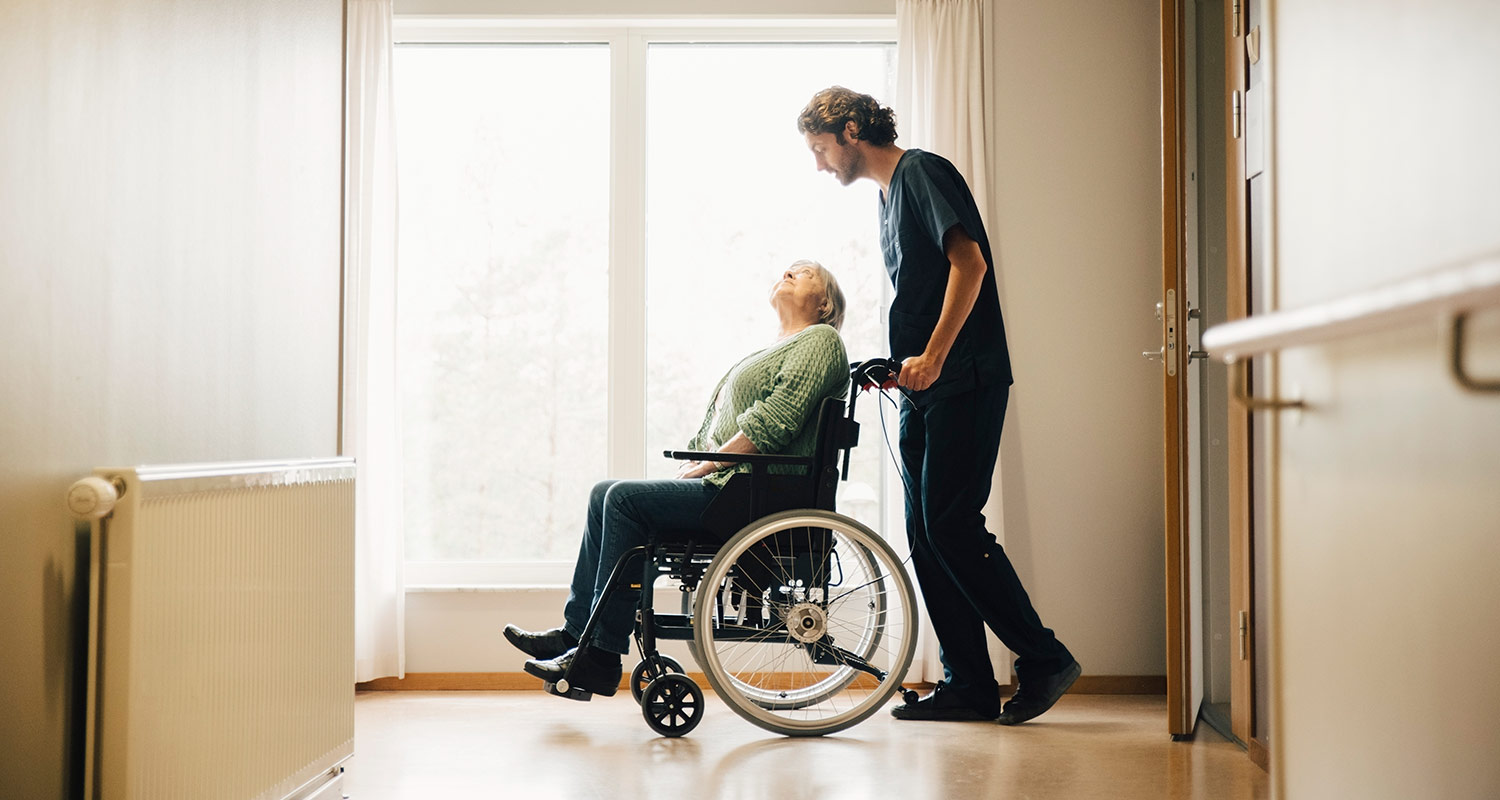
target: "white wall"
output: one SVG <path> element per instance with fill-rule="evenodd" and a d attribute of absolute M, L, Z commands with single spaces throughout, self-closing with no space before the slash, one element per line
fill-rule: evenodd
<path fill-rule="evenodd" d="M 98 466 L 187 461 L 323 456 L 337 452 L 342 4 L 337 0 L 197 2 L 158 0 L 8 0 L 0 5 L 0 399 L 0 673 L 0 795 L 30 798 L 65 797 L 82 732 L 76 724 L 82 575 L 75 570 L 82 538 L 61 500 L 69 483 Z"/>
<path fill-rule="evenodd" d="M 997 0 L 993 219 L 989 222 L 1016 379 L 1002 442 L 1001 465 L 1005 545 L 1040 614 L 1074 652 L 1088 675 L 1164 675 L 1165 669 L 1162 413 L 1159 366 L 1140 358 L 1161 338 L 1153 310 L 1160 294 L 1159 106 L 1156 3 L 1145 0 L 1114 2 Z"/>
<path fill-rule="evenodd" d="M 526 657 L 501 638 L 500 631 L 510 622 L 535 631 L 561 625 L 561 613 L 568 596 L 567 587 L 535 587 L 523 589 L 412 592 L 407 594 L 407 672 L 412 673 L 452 672 L 520 673 Z M 663 580 L 655 595 L 655 608 L 662 613 L 679 613 L 681 600 L 679 591 Z M 691 672 L 703 671 L 692 661 L 685 642 L 661 640 L 659 650 L 678 659 Z M 637 659 L 631 656 L 623 664 L 628 671 Z"/>
<path fill-rule="evenodd" d="M 1464 394 L 1447 375 L 1441 327 L 1435 322 L 1331 345 L 1283 351 L 1280 385 L 1299 388 L 1313 410 L 1272 418 L 1281 441 L 1273 549 L 1275 588 L 1273 775 L 1280 797 L 1500 797 L 1500 685 L 1489 676 L 1500 646 L 1500 397 Z M 1500 247 L 1500 155 L 1493 132 L 1500 128 L 1495 85 L 1500 59 L 1492 34 L 1500 24 L 1500 7 L 1489 0 L 1347 2 L 1333 0 L 1276 3 L 1265 39 L 1273 70 L 1275 265 L 1280 307 L 1296 307 L 1401 278 Z M 1471 358 L 1477 373 L 1500 376 L 1500 312 L 1489 312 L 1474 336 Z"/>
<path fill-rule="evenodd" d="M 1043 4 L 1004 0 L 997 3 L 993 169 L 990 233 L 1002 279 L 1001 289 L 1017 379 L 1002 445 L 1004 542 L 1045 622 L 1059 632 L 1091 675 L 1162 675 L 1164 671 L 1164 600 L 1159 377 L 1138 355 L 1158 337 L 1153 308 L 1159 292 L 1159 238 L 1156 4 L 1144 0 L 1104 4 L 1079 0 Z M 504 622 L 540 627 L 558 624 L 564 592 L 411 594 L 407 611 L 409 671 L 519 671 L 520 658 L 495 637 Z M 592 13 L 621 16 L 636 13 L 704 12 L 701 4 L 667 2 L 480 3 L 476 0 L 397 0 L 401 13 Z M 887 2 L 786 4 L 803 12 L 892 13 L 895 3 Z M 710 10 L 777 12 L 783 7 L 727 2 Z"/>

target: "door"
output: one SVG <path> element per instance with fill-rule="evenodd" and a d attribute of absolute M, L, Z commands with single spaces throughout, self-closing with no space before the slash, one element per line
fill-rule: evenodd
<path fill-rule="evenodd" d="M 1235 1 L 1201 3 L 1163 0 L 1160 8 L 1162 25 L 1162 261 L 1159 348 L 1145 354 L 1162 368 L 1167 640 L 1168 728 L 1173 737 L 1190 735 L 1200 717 L 1225 735 L 1250 743 L 1253 644 L 1250 640 L 1251 486 L 1249 479 L 1253 437 L 1245 410 L 1229 401 L 1227 369 L 1194 347 L 1205 326 L 1247 314 L 1249 262 L 1248 192 L 1245 173 L 1242 95 L 1233 109 L 1224 89 L 1244 80 L 1244 34 L 1231 29 Z M 1231 45 L 1240 59 L 1225 58 Z"/>
<path fill-rule="evenodd" d="M 1190 458 L 1190 419 L 1197 420 L 1190 403 L 1198 398 L 1189 381 L 1190 350 L 1187 337 L 1190 301 L 1187 276 L 1188 232 L 1187 215 L 1193 210 L 1184 183 L 1191 126 L 1184 113 L 1189 70 L 1185 68 L 1185 46 L 1183 0 L 1164 0 L 1160 3 L 1162 216 L 1162 249 L 1161 296 L 1155 312 L 1161 327 L 1160 349 L 1142 354 L 1160 363 L 1163 394 L 1164 517 L 1166 564 L 1166 628 L 1168 731 L 1175 738 L 1192 734 L 1203 692 L 1200 664 L 1203 644 L 1200 615 L 1194 610 L 1201 593 L 1201 570 L 1197 569 L 1199 555 L 1193 528 L 1192 471 L 1196 459 Z"/>

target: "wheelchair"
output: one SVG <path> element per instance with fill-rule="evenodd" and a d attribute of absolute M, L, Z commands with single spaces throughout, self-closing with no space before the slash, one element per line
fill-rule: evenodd
<path fill-rule="evenodd" d="M 648 725 L 661 736 L 678 737 L 693 731 L 704 715 L 704 692 L 676 659 L 657 651 L 657 640 L 683 640 L 717 695 L 739 716 L 764 729 L 787 736 L 820 736 L 843 730 L 875 714 L 899 688 L 914 655 L 917 623 L 913 586 L 900 559 L 882 538 L 859 522 L 834 510 L 838 481 L 847 479 L 850 450 L 859 442 L 855 409 L 861 388 L 893 386 L 897 364 L 884 358 L 852 364 L 849 399 L 827 398 L 818 411 L 815 452 L 811 457 L 667 451 L 667 458 L 749 463 L 750 471 L 733 475 L 701 516 L 696 530 L 652 530 L 646 543 L 626 551 L 613 566 L 606 588 L 579 639 L 590 642 L 602 609 L 618 591 L 641 590 L 634 637 L 642 658 L 629 675 L 629 687 Z M 663 577 L 681 582 L 681 613 L 658 613 L 654 608 L 654 584 Z M 570 685 L 567 672 L 545 691 L 576 700 L 590 700 L 590 692 Z M 801 467 L 801 474 L 776 473 L 771 466 Z M 903 689 L 903 697 L 914 702 L 916 693 Z"/>

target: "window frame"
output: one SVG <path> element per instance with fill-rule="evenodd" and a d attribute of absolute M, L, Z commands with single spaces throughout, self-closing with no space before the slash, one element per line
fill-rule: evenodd
<path fill-rule="evenodd" d="M 730 18 L 716 19 L 613 19 L 455 18 L 397 14 L 393 21 L 394 44 L 604 44 L 610 48 L 611 128 L 605 134 L 610 146 L 610 204 L 608 312 L 609 345 L 606 390 L 606 474 L 627 479 L 645 476 L 647 467 L 646 438 L 646 158 L 647 154 L 646 83 L 647 50 L 651 44 L 816 43 L 895 44 L 895 16 L 777 19 Z M 559 561 L 406 561 L 406 590 L 419 591 L 458 586 L 509 588 L 567 585 L 574 563 Z M 900 521 L 903 512 L 893 508 L 887 487 L 900 484 L 892 466 L 887 465 L 882 487 L 888 522 Z"/>

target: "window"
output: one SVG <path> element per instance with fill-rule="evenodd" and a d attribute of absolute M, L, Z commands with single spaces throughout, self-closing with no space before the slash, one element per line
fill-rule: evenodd
<path fill-rule="evenodd" d="M 885 97 L 895 48 L 879 44 L 756 44 L 652 44 L 647 57 L 647 453 L 683 446 L 685 426 L 701 421 L 710 391 L 726 370 L 757 344 L 774 340 L 776 318 L 762 299 L 776 276 L 798 258 L 816 259 L 835 274 L 850 304 L 842 332 L 851 360 L 889 354 L 884 331 L 887 280 L 882 265 L 875 221 L 879 190 L 867 181 L 847 187 L 814 169 L 804 139 L 795 129 L 796 114 L 816 91 L 834 83 L 864 87 Z M 876 524 L 879 460 L 861 458 L 844 490 L 840 510 Z M 670 477 L 676 465 L 661 458 L 648 461 L 649 477 Z"/>
<path fill-rule="evenodd" d="M 559 536 L 604 468 L 605 395 L 600 378 L 607 368 L 609 150 L 600 144 L 609 131 L 609 50 L 603 46 L 489 46 L 402 46 L 395 64 L 400 201 L 398 320 L 408 559 L 421 560 L 541 560 L 564 558 L 577 548 Z"/>
<path fill-rule="evenodd" d="M 408 560 L 415 562 L 466 562 L 463 582 L 565 581 L 575 554 L 590 486 L 606 477 L 665 477 L 676 469 L 660 452 L 683 445 L 696 430 L 711 389 L 731 363 L 776 335 L 775 315 L 763 300 L 774 276 L 799 257 L 816 259 L 836 273 L 850 303 L 843 332 L 851 359 L 884 354 L 887 289 L 876 238 L 876 188 L 865 183 L 846 188 L 816 170 L 794 123 L 797 111 L 817 89 L 837 83 L 891 97 L 894 53 L 890 31 L 814 29 L 633 29 L 496 32 L 420 30 L 399 26 L 395 63 L 400 209 L 400 311 Z M 842 486 L 841 509 L 876 526 L 887 511 L 887 455 L 877 427 L 867 426 L 851 480 Z M 409 571 L 412 583 L 441 579 L 424 563 Z"/>

